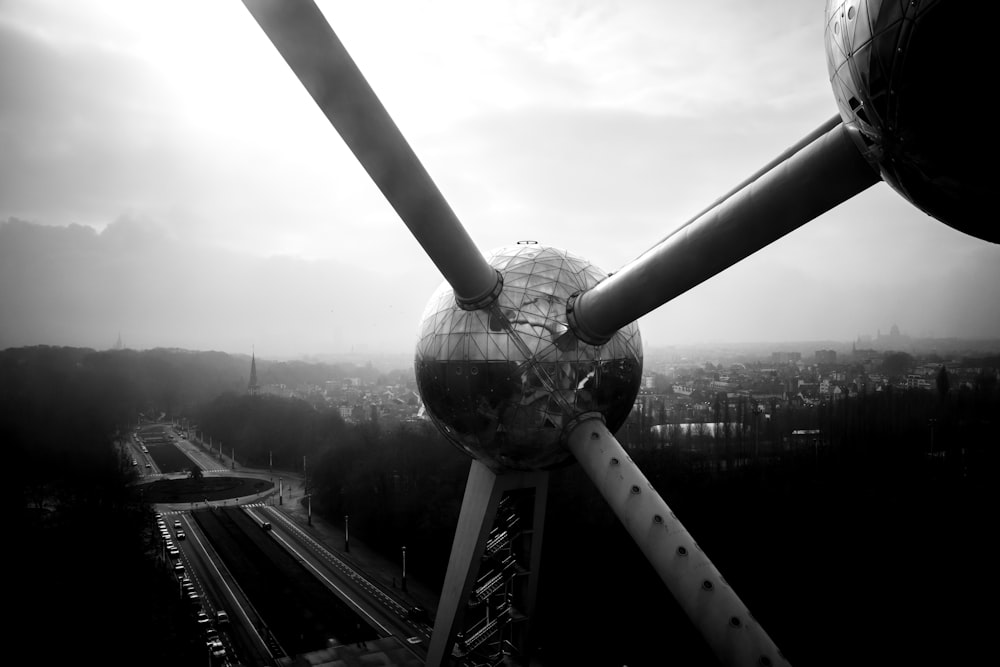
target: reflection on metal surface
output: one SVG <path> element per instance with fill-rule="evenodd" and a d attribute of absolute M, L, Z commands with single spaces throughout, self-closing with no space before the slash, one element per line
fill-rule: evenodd
<path fill-rule="evenodd" d="M 613 432 L 625 421 L 638 390 L 642 365 L 642 344 L 635 322 L 619 330 L 602 346 L 589 345 L 576 339 L 566 325 L 566 304 L 571 295 L 603 281 L 607 274 L 580 258 L 562 250 L 535 244 L 521 244 L 496 250 L 489 263 L 503 275 L 503 292 L 489 309 L 468 312 L 460 308 L 450 287 L 444 282 L 432 296 L 424 312 L 416 352 L 415 366 L 418 386 L 428 412 L 451 442 L 495 471 L 548 469 L 565 463 L 571 455 L 561 442 L 566 424 L 585 412 L 600 412 Z"/>
<path fill-rule="evenodd" d="M 969 103 L 967 94 L 982 87 L 981 63 L 993 62 L 991 24 L 968 4 L 935 0 L 892 2 L 884 0 L 827 0 L 825 36 L 828 70 L 840 114 L 861 152 L 892 188 L 925 212 L 955 228 L 982 239 L 1000 243 L 1000 228 L 992 214 L 992 170 L 982 166 L 982 158 L 989 153 L 974 135 L 975 130 L 992 125 L 992 105 Z"/>

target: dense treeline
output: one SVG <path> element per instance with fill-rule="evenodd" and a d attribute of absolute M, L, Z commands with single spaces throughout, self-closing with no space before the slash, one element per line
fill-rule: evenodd
<path fill-rule="evenodd" d="M 115 445 L 117 425 L 130 408 L 128 380 L 94 360 L 90 351 L 61 348 L 35 348 L 0 352 L 0 439 L 8 455 L 7 488 L 13 522 L 6 556 L 9 583 L 7 635 L 17 642 L 15 651 L 34 664 L 96 661 L 102 664 L 179 665 L 201 661 L 203 654 L 167 569 L 156 560 L 150 511 L 141 503 L 131 466 L 125 465 Z"/>
<path fill-rule="evenodd" d="M 351 530 L 368 544 L 389 554 L 398 554 L 401 546 L 408 546 L 408 563 L 414 571 L 433 580 L 443 578 L 470 460 L 451 445 L 429 424 L 387 427 L 372 422 L 346 425 L 337 410 L 318 408 L 300 399 L 227 393 L 206 404 L 197 413 L 198 429 L 215 443 L 222 442 L 224 455 L 235 449 L 239 465 L 299 471 L 305 456 L 315 511 L 342 525 L 345 514 L 350 516 Z"/>
<path fill-rule="evenodd" d="M 347 429 L 338 410 L 317 408 L 304 400 L 267 395 L 257 396 L 227 392 L 201 407 L 195 414 L 198 430 L 204 439 L 210 438 L 214 446 L 222 443 L 224 455 L 230 456 L 235 447 L 237 459 L 244 466 L 302 471 L 303 457 L 315 461 L 315 456 L 332 445 L 343 440 Z"/>
<path fill-rule="evenodd" d="M 340 525 L 345 515 L 350 517 L 351 531 L 363 537 L 364 542 L 397 559 L 402 546 L 407 546 L 407 566 L 421 578 L 437 586 L 442 581 L 450 552 L 470 463 L 468 457 L 452 447 L 431 425 L 383 430 L 372 423 L 351 428 L 345 438 L 325 452 L 310 480 L 319 510 Z"/>
<path fill-rule="evenodd" d="M 827 397 L 822 405 L 806 407 L 771 396 L 760 400 L 748 395 L 733 397 L 724 392 L 700 395 L 697 400 L 710 402 L 710 410 L 706 412 L 675 407 L 669 410 L 661 396 L 648 397 L 644 409 L 633 411 L 619 434 L 620 441 L 633 448 L 657 448 L 664 445 L 687 446 L 694 441 L 711 440 L 714 452 L 726 451 L 731 458 L 749 449 L 756 449 L 763 443 L 779 443 L 796 430 L 823 430 L 822 440 L 835 440 L 838 445 L 850 446 L 850 441 L 866 442 L 874 438 L 883 443 L 930 438 L 930 425 L 934 425 L 935 436 L 960 424 L 968 433 L 969 425 L 988 416 L 996 401 L 998 389 L 997 370 L 1000 366 L 1000 356 L 962 359 L 962 367 L 980 369 L 974 377 L 954 387 L 948 368 L 941 364 L 932 391 L 912 391 L 891 385 L 877 392 L 870 389 L 852 392 L 850 401 Z M 886 358 L 905 359 L 908 366 L 893 361 L 892 367 L 910 369 L 916 360 L 906 353 L 890 353 Z M 892 378 L 899 382 L 907 373 L 896 370 Z M 690 428 L 684 422 L 694 422 Z"/>
<path fill-rule="evenodd" d="M 996 446 L 1000 398 L 995 384 L 987 381 L 973 388 L 937 392 L 896 390 L 855 397 L 810 410 L 773 407 L 772 418 L 740 446 L 725 446 L 725 434 L 690 441 L 691 447 L 633 449 L 636 461 L 794 664 L 839 665 L 863 655 L 862 663 L 913 662 L 928 656 L 951 665 L 968 662 L 988 635 L 977 601 L 999 593 L 992 570 L 998 553 L 988 528 L 998 500 Z M 384 428 L 375 423 L 344 425 L 308 406 L 283 399 L 260 400 L 243 397 L 222 397 L 212 405 L 228 408 L 231 422 L 286 429 L 255 440 L 286 443 L 296 453 L 308 451 L 314 511 L 340 525 L 349 514 L 352 533 L 394 559 L 405 544 L 410 572 L 437 588 L 443 580 L 470 460 L 430 428 Z M 539 654 L 559 664 L 661 664 L 665 651 L 681 664 L 712 664 L 704 646 L 599 495 L 577 467 L 569 467 L 552 473 L 537 620 Z M 978 573 L 975 587 L 959 585 L 955 566 Z M 798 442 L 787 434 L 798 428 L 818 429 L 817 437 Z M 316 437 L 324 418 L 330 427 Z"/>
<path fill-rule="evenodd" d="M 929 657 L 950 664 L 968 664 L 989 634 L 979 601 L 999 593 L 992 570 L 998 553 L 989 530 L 998 498 L 996 447 L 1000 397 L 993 382 L 945 393 L 897 390 L 849 399 L 804 413 L 779 409 L 755 446 L 745 445 L 738 465 L 720 465 L 728 450 L 710 440 L 694 448 L 634 449 L 633 457 L 794 664 L 832 665 L 860 659 L 863 664 L 908 663 Z M 538 614 L 540 654 L 563 664 L 660 664 L 667 653 L 682 664 L 711 664 L 711 658 L 636 548 L 578 467 L 552 473 Z M 386 431 L 368 425 L 348 428 L 343 440 L 328 449 L 312 476 L 320 509 L 336 522 L 349 513 L 352 528 L 393 557 L 404 543 L 414 572 L 433 585 L 440 585 L 470 463 L 432 432 Z M 789 440 L 786 436 L 798 419 L 819 427 L 822 444 Z M 961 561 L 961 570 L 978 572 L 974 587 L 961 585 L 955 566 Z"/>
<path fill-rule="evenodd" d="M 747 433 L 694 438 L 684 447 L 634 447 L 631 455 L 794 664 L 969 663 L 988 647 L 991 618 L 980 601 L 997 599 L 996 550 L 991 531 L 998 496 L 996 448 L 1000 398 L 994 370 L 970 388 L 938 383 L 935 391 L 886 391 L 803 410 L 768 405 L 769 419 Z M 56 615 L 68 644 L 83 640 L 98 653 L 120 655 L 141 649 L 145 664 L 157 664 L 149 649 L 171 632 L 171 597 L 157 597 L 162 570 L 150 565 L 144 515 L 112 448 L 116 426 L 139 406 L 162 400 L 168 393 L 192 398 L 209 392 L 186 388 L 187 379 L 210 377 L 212 372 L 137 371 L 150 366 L 126 354 L 55 348 L 30 348 L 0 352 L 0 436 L 14 457 L 17 524 L 27 538 L 15 553 L 26 586 L 15 595 L 16 608 L 26 610 L 24 636 L 45 647 L 36 619 Z M 393 558 L 405 544 L 412 575 L 439 587 L 447 562 L 470 461 L 432 429 L 344 424 L 336 413 L 293 400 L 217 392 L 186 414 L 236 449 L 240 462 L 265 466 L 272 451 L 276 468 L 300 469 L 301 456 L 307 456 L 314 511 L 338 523 L 350 514 L 352 532 Z M 705 648 L 581 470 L 572 466 L 552 473 L 537 618 L 539 654 L 557 664 L 708 664 Z M 106 608 L 131 610 L 112 619 L 90 612 L 95 595 Z M 803 443 L 788 436 L 793 429 L 817 429 L 820 435 Z"/>
<path fill-rule="evenodd" d="M 169 419 L 189 415 L 205 403 L 226 392 L 245 392 L 249 381 L 250 356 L 211 352 L 161 348 L 139 351 L 127 349 L 99 351 L 85 348 L 64 348 L 37 346 L 0 350 L 0 365 L 5 377 L 27 387 L 45 383 L 48 390 L 59 391 L 50 383 L 69 368 L 86 367 L 105 393 L 102 404 L 114 409 L 116 418 L 123 424 L 135 421 L 139 413 L 155 418 L 162 414 Z M 327 380 L 357 377 L 369 381 L 376 381 L 383 374 L 371 365 L 313 363 L 256 359 L 258 384 L 321 385 Z"/>

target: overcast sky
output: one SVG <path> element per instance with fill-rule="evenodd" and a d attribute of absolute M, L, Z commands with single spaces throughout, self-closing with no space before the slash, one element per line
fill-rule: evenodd
<path fill-rule="evenodd" d="M 350 351 L 411 351 L 423 306 L 441 278 L 239 0 L 0 0 L 0 348 L 44 343 L 109 348 L 120 334 L 129 347 L 163 346 L 248 352 L 271 358 Z M 318 3 L 483 253 L 525 238 L 564 248 L 610 271 L 617 269 L 837 112 L 824 65 L 822 0 L 679 2 L 374 0 Z M 897 326 L 910 335 L 1000 337 L 1000 247 L 963 235 L 917 210 L 881 183 L 640 320 L 645 344 L 848 339 Z"/>

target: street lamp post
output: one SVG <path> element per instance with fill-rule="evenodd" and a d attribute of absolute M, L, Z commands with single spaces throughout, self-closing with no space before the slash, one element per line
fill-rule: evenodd
<path fill-rule="evenodd" d="M 406 573 L 406 547 L 402 545 L 402 579 L 401 588 L 403 592 L 407 592 Z"/>
<path fill-rule="evenodd" d="M 307 524 L 311 526 L 312 525 L 311 520 L 311 494 L 309 494 L 304 497 L 307 499 Z"/>
<path fill-rule="evenodd" d="M 345 553 L 349 553 L 350 549 L 349 548 L 349 515 L 345 515 Z"/>
<path fill-rule="evenodd" d="M 307 456 L 303 455 L 303 477 L 304 493 L 308 493 L 308 482 L 306 466 L 306 457 Z"/>

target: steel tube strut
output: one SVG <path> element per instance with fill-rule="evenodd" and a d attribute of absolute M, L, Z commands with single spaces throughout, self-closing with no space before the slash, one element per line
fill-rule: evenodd
<path fill-rule="evenodd" d="M 581 421 L 567 436 L 567 445 L 633 539 L 723 665 L 752 667 L 788 665 L 787 661 L 734 592 L 604 424 L 599 416 Z"/>
<path fill-rule="evenodd" d="M 610 338 L 616 331 L 878 182 L 879 176 L 862 157 L 842 123 L 835 126 L 769 169 L 737 191 L 677 230 L 651 249 L 602 282 L 573 299 L 569 308 L 569 325 L 582 341 L 599 345 Z"/>
<path fill-rule="evenodd" d="M 312 0 L 243 0 L 246 6 L 290 67 L 453 289 L 459 302 L 477 307 L 488 305 L 499 291 L 498 274 L 486 261 L 320 11 Z"/>

